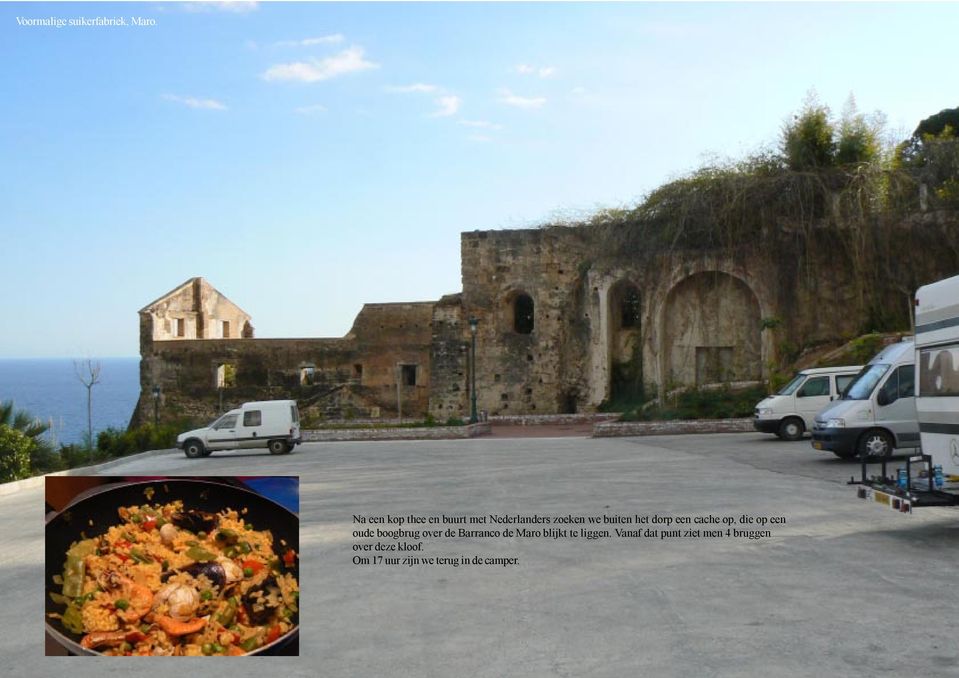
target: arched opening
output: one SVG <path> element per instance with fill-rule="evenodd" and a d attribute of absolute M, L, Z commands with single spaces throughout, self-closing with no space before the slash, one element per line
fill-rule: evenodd
<path fill-rule="evenodd" d="M 716 271 L 695 274 L 678 283 L 668 294 L 663 313 L 663 351 L 666 386 L 698 385 L 716 383 L 760 380 L 762 373 L 760 306 L 754 293 L 741 279 Z"/>
<path fill-rule="evenodd" d="M 642 348 L 642 300 L 638 288 L 628 280 L 618 282 L 611 287 L 608 296 L 608 330 L 610 365 L 609 374 L 609 401 L 615 405 L 629 408 L 644 399 Z"/>
<path fill-rule="evenodd" d="M 513 331 L 519 334 L 531 334 L 534 328 L 534 303 L 532 297 L 524 292 L 520 292 L 515 295 L 512 300 L 512 309 Z"/>

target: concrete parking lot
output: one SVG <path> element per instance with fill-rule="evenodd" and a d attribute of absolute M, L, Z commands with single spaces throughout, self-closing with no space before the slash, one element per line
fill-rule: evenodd
<path fill-rule="evenodd" d="M 959 646 L 954 631 L 959 592 L 952 584 L 959 555 L 959 510 L 927 509 L 904 516 L 857 499 L 845 482 L 859 467 L 811 449 L 808 440 L 791 444 L 758 433 L 611 439 L 545 438 L 306 444 L 284 458 L 256 452 L 227 452 L 192 461 L 176 451 L 131 459 L 104 472 L 113 475 L 300 475 L 301 487 L 302 602 L 300 657 L 264 659 L 286 676 L 857 676 L 878 674 L 959 675 Z M 424 544 L 424 554 L 443 556 L 479 554 L 520 559 L 516 566 L 417 566 L 353 565 L 353 515 L 436 515 L 539 514 L 742 515 L 786 517 L 768 539 L 458 539 Z M 5 538 L 0 546 L 0 580 L 5 590 L 0 648 L 11 676 L 35 676 L 38 659 L 45 675 L 92 676 L 118 664 L 108 659 L 42 659 L 42 488 L 0 496 Z M 259 675 L 265 667 L 220 660 L 203 663 L 205 675 Z M 124 663 L 123 675 L 171 675 L 177 660 Z"/>

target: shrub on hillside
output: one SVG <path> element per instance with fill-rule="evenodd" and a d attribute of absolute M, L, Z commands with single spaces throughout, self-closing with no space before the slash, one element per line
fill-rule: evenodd
<path fill-rule="evenodd" d="M 36 446 L 36 442 L 27 435 L 20 431 L 5 425 L 0 424 L 0 482 L 8 482 L 28 477 L 30 473 L 30 458 L 32 449 Z"/>

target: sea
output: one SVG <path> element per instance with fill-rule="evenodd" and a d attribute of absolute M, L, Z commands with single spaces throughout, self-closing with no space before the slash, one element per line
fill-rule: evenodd
<path fill-rule="evenodd" d="M 77 379 L 73 360 L 56 358 L 42 359 L 0 359 L 0 401 L 14 400 L 16 410 L 22 410 L 52 426 L 45 436 L 54 445 L 82 442 L 87 431 L 87 388 Z M 126 429 L 134 410 L 139 394 L 139 358 L 135 357 L 99 358 L 101 367 L 100 380 L 92 389 L 92 419 L 94 434 L 107 428 Z"/>

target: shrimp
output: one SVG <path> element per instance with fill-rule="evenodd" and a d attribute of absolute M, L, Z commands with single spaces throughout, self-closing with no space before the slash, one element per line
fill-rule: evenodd
<path fill-rule="evenodd" d="M 168 616 L 161 615 L 156 617 L 156 622 L 167 635 L 174 636 L 180 636 L 198 632 L 204 628 L 207 622 L 207 617 L 199 618 L 184 622 L 180 621 Z"/>
<path fill-rule="evenodd" d="M 116 646 L 124 642 L 135 643 L 145 638 L 144 634 L 139 631 L 121 631 L 102 631 L 89 633 L 82 638 L 81 642 L 81 646 L 87 649 L 93 649 L 100 646 L 107 645 Z"/>

